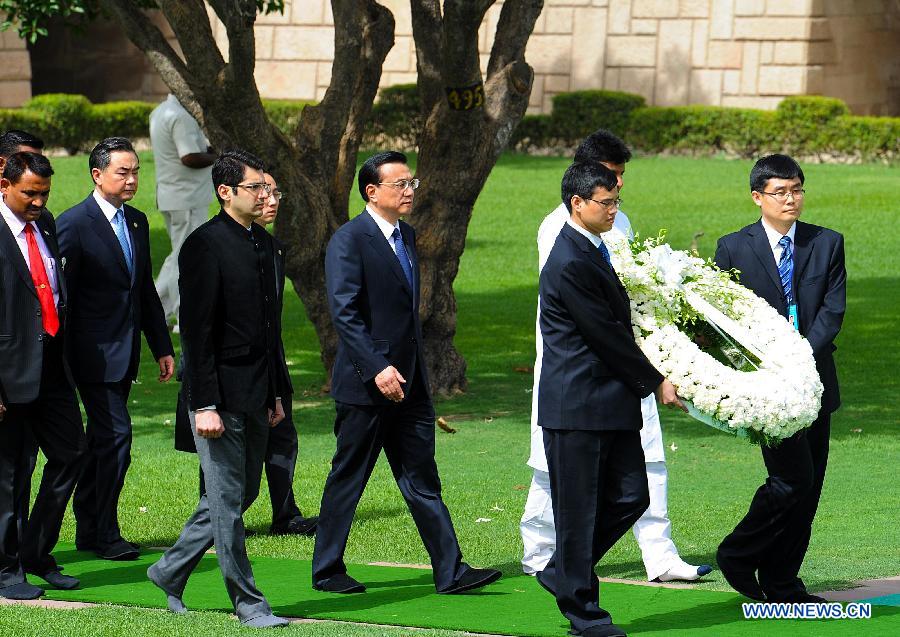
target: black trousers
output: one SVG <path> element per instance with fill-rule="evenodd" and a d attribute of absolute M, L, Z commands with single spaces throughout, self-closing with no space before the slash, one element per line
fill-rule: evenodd
<path fill-rule="evenodd" d="M 298 437 L 292 416 L 292 402 L 289 397 L 283 401 L 285 417 L 279 424 L 270 429 L 264 464 L 269 490 L 272 509 L 272 527 L 285 528 L 294 520 L 303 516 L 296 504 L 293 491 L 293 482 L 298 454 Z"/>
<path fill-rule="evenodd" d="M 357 505 L 382 449 L 385 453 L 394 477 L 411 513 L 431 561 L 435 585 L 438 591 L 450 588 L 469 567 L 461 561 L 461 553 L 449 512 L 441 497 L 441 485 L 435 460 L 435 416 L 431 401 L 420 382 L 414 382 L 411 394 L 399 405 L 377 406 L 336 403 L 335 433 L 337 442 L 331 470 L 325 484 L 320 509 L 312 567 L 313 583 L 320 584 L 336 574 L 347 572 L 343 557 Z"/>
<path fill-rule="evenodd" d="M 819 418 L 808 428 L 783 441 L 776 447 L 760 447 L 768 474 L 766 481 L 756 492 L 745 516 L 719 546 L 720 553 L 730 561 L 740 564 L 748 570 L 758 570 L 758 580 L 768 598 L 776 601 L 806 589 L 798 575 L 810 541 L 812 525 L 817 509 L 825 476 L 829 451 L 830 427 L 830 414 L 820 414 Z"/>
<path fill-rule="evenodd" d="M 132 383 L 129 379 L 113 383 L 81 383 L 78 388 L 87 416 L 87 428 L 88 457 L 74 494 L 73 509 L 76 520 L 76 541 L 79 546 L 104 545 L 117 541 L 122 537 L 118 520 L 118 502 L 131 461 L 132 427 L 127 405 Z"/>
<path fill-rule="evenodd" d="M 540 584 L 555 596 L 559 609 L 570 622 L 574 631 L 581 631 L 591 626 L 611 623 L 610 614 L 599 605 L 599 581 L 593 569 L 605 554 L 633 525 L 649 506 L 649 495 L 644 456 L 639 431 L 588 431 L 543 429 L 551 488 L 551 497 L 557 537 L 556 550 L 544 570 L 537 575 Z"/>
<path fill-rule="evenodd" d="M 57 542 L 66 506 L 75 486 L 86 452 L 85 436 L 75 391 L 69 384 L 63 370 L 61 340 L 45 336 L 41 383 L 37 399 L 27 404 L 9 404 L 7 413 L 0 425 L 0 588 L 24 581 L 24 570 L 43 574 L 59 568 L 51 553 Z M 37 444 L 47 459 L 37 495 L 29 516 L 30 486 Z"/>

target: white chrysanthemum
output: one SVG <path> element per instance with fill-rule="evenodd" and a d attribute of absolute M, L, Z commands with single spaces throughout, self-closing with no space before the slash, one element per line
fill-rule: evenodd
<path fill-rule="evenodd" d="M 630 244 L 623 234 L 614 230 L 604 236 L 617 272 L 631 299 L 631 311 L 636 341 L 650 361 L 677 386 L 681 397 L 692 402 L 695 408 L 736 433 L 742 430 L 752 431 L 768 439 L 783 439 L 810 425 L 818 415 L 823 388 L 817 372 L 809 343 L 773 308 L 750 291 L 732 280 L 711 263 L 652 239 L 636 245 Z M 673 322 L 703 313 L 690 305 L 685 292 L 693 293 L 734 321 L 742 334 L 738 341 L 748 350 L 760 352 L 761 363 L 757 371 L 743 372 L 727 367 L 702 350 Z"/>

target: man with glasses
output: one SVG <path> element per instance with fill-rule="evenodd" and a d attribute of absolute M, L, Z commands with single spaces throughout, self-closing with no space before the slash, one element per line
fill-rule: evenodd
<path fill-rule="evenodd" d="M 67 353 L 87 418 L 88 457 L 74 494 L 73 507 L 76 524 L 75 541 L 77 549 L 95 552 L 101 559 L 130 560 L 139 558 L 138 546 L 122 537 L 118 516 L 118 503 L 131 460 L 132 428 L 128 405 L 132 384 L 138 375 L 141 346 L 140 337 L 142 331 L 159 367 L 159 382 L 167 382 L 174 372 L 173 349 L 159 297 L 153 284 L 148 220 L 144 213 L 128 204 L 138 192 L 140 161 L 132 145 L 127 138 L 113 137 L 100 141 L 90 153 L 89 166 L 95 189 L 85 200 L 61 214 L 57 222 L 60 249 L 69 292 Z"/>
<path fill-rule="evenodd" d="M 298 435 L 292 415 L 291 396 L 284 396 L 282 403 L 285 414 L 284 419 L 270 430 L 264 465 L 272 508 L 272 520 L 270 534 L 314 536 L 318 520 L 316 516 L 304 517 L 297 506 L 293 491 L 293 482 L 298 454 Z M 264 176 L 269 192 L 262 214 L 255 222 L 264 228 L 275 222 L 283 195 L 272 175 L 267 171 Z M 275 250 L 274 264 L 277 288 L 277 303 L 276 316 L 278 320 L 280 334 L 285 278 L 285 249 L 279 241 L 273 238 Z M 289 377 L 282 352 L 282 361 L 285 365 L 285 376 Z"/>
<path fill-rule="evenodd" d="M 499 570 L 473 568 L 463 562 L 450 514 L 441 497 L 441 485 L 434 457 L 435 416 L 429 389 L 419 311 L 419 269 L 413 228 L 399 219 L 412 211 L 414 191 L 418 186 L 402 152 L 382 152 L 366 159 L 358 174 L 359 191 L 366 204 L 363 212 L 337 230 L 328 244 L 325 261 L 327 292 L 331 313 L 338 336 L 338 346 L 332 374 L 332 395 L 336 404 L 336 450 L 323 492 L 312 569 L 314 589 L 336 593 L 363 593 L 365 586 L 347 574 L 343 555 L 357 505 L 382 448 L 430 557 L 435 585 L 438 593 L 458 593 L 487 585 L 500 577 Z"/>
<path fill-rule="evenodd" d="M 207 550 L 215 545 L 216 557 L 237 616 L 244 626 L 264 628 L 286 625 L 286 621 L 273 615 L 270 605 L 255 584 L 245 545 L 245 530 L 242 514 L 257 497 L 270 427 L 276 426 L 284 417 L 282 402 L 292 392 L 284 364 L 279 325 L 274 241 L 255 221 L 261 216 L 272 189 L 265 183 L 262 162 L 248 152 L 236 150 L 222 153 L 213 165 L 212 179 L 222 210 L 188 237 L 179 256 L 182 341 L 185 360 L 184 381 L 193 435 L 203 473 L 205 490 L 176 543 L 147 572 L 149 578 L 166 593 L 169 610 L 180 614 L 186 611 L 182 598 L 189 576 Z"/>
<path fill-rule="evenodd" d="M 709 565 L 694 566 L 682 560 L 671 537 L 671 523 L 668 517 L 667 496 L 668 477 L 658 409 L 653 396 L 648 396 L 641 401 L 643 424 L 640 432 L 650 496 L 650 505 L 634 525 L 633 532 L 640 548 L 648 580 L 671 581 L 675 580 L 692 581 L 712 571 Z M 542 364 L 543 345 L 539 325 L 536 332 L 536 356 L 532 399 L 531 448 L 528 464 L 534 472 L 520 526 L 524 550 L 522 562 L 524 573 L 532 575 L 542 570 L 554 552 L 556 545 L 556 534 L 551 504 L 550 485 L 542 431 L 537 422 L 539 403 L 538 383 Z M 600 129 L 583 140 L 576 151 L 575 162 L 601 165 L 616 173 L 618 193 L 623 187 L 625 165 L 631 158 L 631 152 L 622 140 L 608 131 Z M 557 238 L 569 218 L 569 212 L 564 204 L 560 205 L 545 217 L 538 230 L 539 273 L 542 269 Z M 628 217 L 620 209 L 615 216 L 614 227 L 631 239 L 633 235 Z"/>
<path fill-rule="evenodd" d="M 540 276 L 540 329 L 543 341 L 543 355 L 540 373 L 537 423 L 541 427 L 548 468 L 557 541 L 555 552 L 536 578 L 555 598 L 559 609 L 571 624 L 570 634 L 591 637 L 616 637 L 626 635 L 599 604 L 599 586 L 594 569 L 599 560 L 638 519 L 650 503 L 639 430 L 642 425 L 641 398 L 654 395 L 663 404 L 684 409 L 673 386 L 647 359 L 634 340 L 629 299 L 616 274 L 601 235 L 612 228 L 618 205 L 617 175 L 605 166 L 593 163 L 574 163 L 566 170 L 561 183 L 562 200 L 570 214 L 552 248 Z"/>
<path fill-rule="evenodd" d="M 829 449 L 830 415 L 841 405 L 834 357 L 834 340 L 840 331 L 846 306 L 846 277 L 843 236 L 833 230 L 799 221 L 805 201 L 804 174 L 798 163 L 786 155 L 774 154 L 758 160 L 750 173 L 751 198 L 762 214 L 760 220 L 718 240 L 715 262 L 721 269 L 738 269 L 740 282 L 778 310 L 809 341 L 824 388 L 821 409 L 813 424 L 773 447 L 760 447 L 768 476 L 753 497 L 748 512 L 719 546 L 716 559 L 725 577 L 735 590 L 752 599 L 787 603 L 824 602 L 823 598 L 808 593 L 799 573 L 808 545 L 825 475 Z"/>

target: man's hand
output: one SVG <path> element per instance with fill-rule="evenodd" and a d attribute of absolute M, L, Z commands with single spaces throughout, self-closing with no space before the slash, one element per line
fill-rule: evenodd
<path fill-rule="evenodd" d="M 404 394 L 401 384 L 406 382 L 404 378 L 394 366 L 388 366 L 377 375 L 374 379 L 376 385 L 380 392 L 388 399 L 394 402 L 399 402 L 403 400 Z"/>
<path fill-rule="evenodd" d="M 662 404 L 674 408 L 678 408 L 687 413 L 688 410 L 678 397 L 676 387 L 667 379 L 663 379 L 662 383 L 656 388 L 655 393 L 657 401 Z"/>
<path fill-rule="evenodd" d="M 274 427 L 280 423 L 286 417 L 281 398 L 276 398 L 275 407 L 274 411 L 270 409 L 268 411 L 268 418 L 270 427 Z"/>
<path fill-rule="evenodd" d="M 158 382 L 167 382 L 173 375 L 175 367 L 174 358 L 169 354 L 158 359 L 159 368 L 160 372 Z"/>
<path fill-rule="evenodd" d="M 5 411 L 6 413 L 6 408 L 2 401 L 0 401 L 0 421 L 2 421 L 4 417 Z"/>
<path fill-rule="evenodd" d="M 221 437 L 225 430 L 223 422 L 216 409 L 195 411 L 195 425 L 198 436 L 209 439 Z"/>

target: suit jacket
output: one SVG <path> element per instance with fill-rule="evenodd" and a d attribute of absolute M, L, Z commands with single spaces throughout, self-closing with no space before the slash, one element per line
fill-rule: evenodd
<path fill-rule="evenodd" d="M 404 222 L 399 223 L 402 238 L 410 258 L 413 276 L 412 287 L 408 282 L 396 255 L 371 215 L 364 211 L 336 231 L 327 245 L 325 264 L 327 292 L 332 319 L 339 337 L 332 377 L 332 396 L 336 401 L 360 405 L 384 405 L 391 404 L 376 387 L 373 377 L 392 364 L 407 381 L 404 392 L 409 397 L 418 370 L 426 394 L 430 395 L 425 361 L 422 350 L 423 341 L 418 309 L 419 299 L 419 269 L 413 228 Z"/>
<path fill-rule="evenodd" d="M 256 223 L 247 229 L 221 210 L 218 215 L 201 226 L 186 239 L 179 254 L 180 321 L 182 345 L 185 361 L 184 376 L 189 408 L 193 410 L 212 405 L 225 411 L 248 412 L 267 406 L 273 409 L 276 397 L 286 397 L 292 390 L 284 362 L 277 309 L 279 304 L 274 262 L 275 256 L 274 239 Z"/>
<path fill-rule="evenodd" d="M 630 302 L 625 290 L 614 271 L 591 241 L 567 224 L 562 229 L 540 275 L 540 326 L 544 345 L 539 385 L 538 424 L 545 429 L 580 430 L 640 430 L 642 425 L 640 400 L 654 391 L 664 379 L 635 343 L 630 316 Z"/>
<path fill-rule="evenodd" d="M 794 268 L 792 288 L 798 311 L 799 332 L 806 337 L 812 347 L 818 371 L 824 387 L 822 409 L 826 414 L 835 411 L 840 405 L 839 387 L 833 356 L 836 347 L 833 342 L 841 328 L 846 306 L 846 276 L 843 235 L 829 229 L 797 221 L 794 242 Z M 787 306 L 774 256 L 761 221 L 756 222 L 719 239 L 714 261 L 722 269 L 737 268 L 740 272 L 739 281 L 787 317 Z"/>
<path fill-rule="evenodd" d="M 0 395 L 5 403 L 28 403 L 37 399 L 40 388 L 43 358 L 43 326 L 40 304 L 29 268 L 8 226 L 0 218 L 0 362 Z M 56 225 L 51 214 L 44 210 L 36 223 L 53 258 L 61 265 L 61 257 L 57 241 Z M 59 337 L 64 338 L 66 320 L 67 290 L 62 268 L 57 267 L 59 299 L 57 307 L 60 323 Z M 69 366 L 63 361 L 65 375 L 73 387 Z"/>
<path fill-rule="evenodd" d="M 148 221 L 143 213 L 128 205 L 124 206 L 125 221 L 131 238 L 134 267 L 133 276 L 129 275 L 123 252 L 114 231 L 93 196 L 89 195 L 85 200 L 61 214 L 58 221 L 60 251 L 66 261 L 65 268 L 69 292 L 69 336 L 67 349 L 76 381 L 94 383 L 133 380 L 137 377 L 140 352 L 140 332 L 144 334 L 155 359 L 174 353 L 164 314 L 152 277 Z"/>

